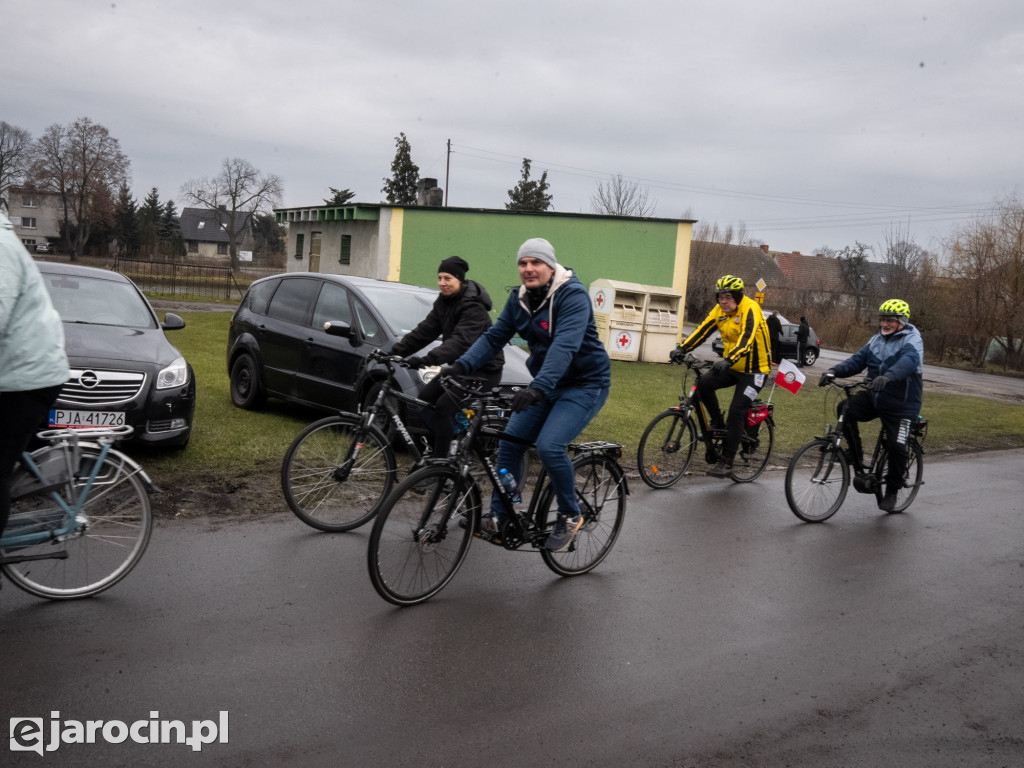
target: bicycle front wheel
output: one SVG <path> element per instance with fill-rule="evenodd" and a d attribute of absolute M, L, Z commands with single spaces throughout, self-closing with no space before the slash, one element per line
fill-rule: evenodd
<path fill-rule="evenodd" d="M 908 461 L 903 486 L 897 492 L 897 502 L 892 512 L 897 513 L 905 511 L 914 500 L 922 483 L 923 471 L 923 452 L 917 441 L 908 442 Z M 875 473 L 876 481 L 876 495 L 879 501 L 882 499 L 887 469 L 888 453 L 883 444 Z"/>
<path fill-rule="evenodd" d="M 845 498 L 850 480 L 850 471 L 845 455 L 829 440 L 817 439 L 801 447 L 793 457 L 787 470 L 785 485 L 786 498 L 791 509 L 797 517 L 806 522 L 821 522 L 828 519 L 839 509 Z"/>
<path fill-rule="evenodd" d="M 368 569 L 373 586 L 381 597 L 397 606 L 408 606 L 424 602 L 435 595 L 448 584 L 464 561 L 477 524 L 481 507 L 481 490 L 472 476 L 464 480 L 452 466 L 428 466 L 404 478 L 382 504 L 370 536 L 368 552 Z"/>
<path fill-rule="evenodd" d="M 545 564 L 555 573 L 565 576 L 579 575 L 590 571 L 606 558 L 620 533 L 625 516 L 627 489 L 624 475 L 619 465 L 610 457 L 598 454 L 582 454 L 574 458 L 576 497 L 584 522 L 570 548 L 563 552 L 555 552 L 542 548 L 541 553 Z M 541 529 L 553 522 L 557 513 L 557 499 L 550 482 L 546 486 L 537 512 Z"/>
<path fill-rule="evenodd" d="M 652 488 L 667 488 L 675 484 L 685 473 L 691 462 L 697 438 L 697 433 L 692 418 L 676 409 L 669 409 L 655 417 L 645 430 L 639 442 L 637 458 L 639 472 L 644 482 Z"/>
<path fill-rule="evenodd" d="M 285 454 L 281 470 L 282 487 L 287 504 L 298 518 L 311 527 L 328 532 L 343 532 L 357 528 L 371 519 L 395 482 L 396 468 L 394 452 L 384 435 L 375 429 L 366 429 L 356 416 L 341 414 L 325 418 L 308 425 L 295 439 Z"/>
<path fill-rule="evenodd" d="M 762 474 L 770 459 L 774 443 L 774 424 L 770 418 L 762 422 L 756 435 L 750 435 L 745 431 L 736 456 L 734 460 L 731 477 L 735 482 L 742 483 L 750 482 Z"/>
<path fill-rule="evenodd" d="M 77 515 L 77 529 L 63 541 L 51 541 L 31 546 L 0 550 L 0 555 L 17 557 L 45 555 L 46 559 L 3 564 L 3 571 L 15 585 L 36 596 L 51 599 L 71 599 L 95 595 L 111 587 L 127 575 L 141 558 L 149 542 L 152 526 L 150 499 L 136 466 L 112 450 L 103 458 L 93 482 L 79 507 L 75 508 L 102 450 L 94 445 L 82 445 L 79 471 L 60 493 Z M 31 494 L 13 501 L 8 531 L 14 533 L 16 527 L 33 519 L 63 517 L 63 512 L 49 492 Z"/>

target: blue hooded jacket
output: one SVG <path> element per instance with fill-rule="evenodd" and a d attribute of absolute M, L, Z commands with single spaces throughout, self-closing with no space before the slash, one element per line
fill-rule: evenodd
<path fill-rule="evenodd" d="M 923 343 L 921 335 L 916 327 L 908 323 L 887 337 L 878 332 L 855 354 L 833 368 L 837 376 L 843 378 L 854 375 L 867 368 L 867 376 L 869 380 L 884 374 L 889 380 L 884 389 L 873 394 L 875 405 L 879 410 L 914 418 L 921 410 L 923 384 Z"/>
<path fill-rule="evenodd" d="M 493 357 L 517 334 L 528 343 L 530 353 L 527 366 L 534 378 L 531 386 L 549 394 L 556 389 L 575 387 L 610 387 L 610 360 L 597 333 L 589 293 L 571 270 L 556 265 L 550 288 L 541 306 L 531 313 L 524 285 L 512 290 L 501 314 L 494 323 L 457 362 L 471 372 L 476 370 Z"/>

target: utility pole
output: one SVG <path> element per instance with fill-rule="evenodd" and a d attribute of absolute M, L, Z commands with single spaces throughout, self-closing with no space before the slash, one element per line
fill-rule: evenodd
<path fill-rule="evenodd" d="M 451 144 L 450 138 L 447 142 L 446 176 L 445 183 L 445 198 L 444 207 L 448 207 L 448 187 L 450 166 Z"/>

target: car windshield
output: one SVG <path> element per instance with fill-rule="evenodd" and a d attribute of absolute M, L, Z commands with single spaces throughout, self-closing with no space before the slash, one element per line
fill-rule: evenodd
<path fill-rule="evenodd" d="M 428 290 L 416 291 L 401 289 L 386 285 L 359 286 L 362 291 L 382 316 L 394 334 L 404 336 L 417 326 L 428 314 L 437 296 L 437 292 Z"/>
<path fill-rule="evenodd" d="M 148 308 L 135 288 L 127 283 L 76 275 L 74 276 L 49 273 L 43 275 L 53 304 L 65 323 L 78 323 L 140 328 L 155 328 L 154 320 Z"/>

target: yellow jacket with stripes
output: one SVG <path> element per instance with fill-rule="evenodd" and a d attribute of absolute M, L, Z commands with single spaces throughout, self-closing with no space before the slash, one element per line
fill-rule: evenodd
<path fill-rule="evenodd" d="M 725 314 L 717 303 L 707 317 L 679 347 L 683 352 L 689 352 L 699 346 L 714 332 L 720 333 L 724 347 L 724 358 L 730 361 L 732 369 L 739 373 L 770 373 L 771 347 L 768 327 L 759 305 L 748 297 L 744 296 L 733 313 Z"/>

